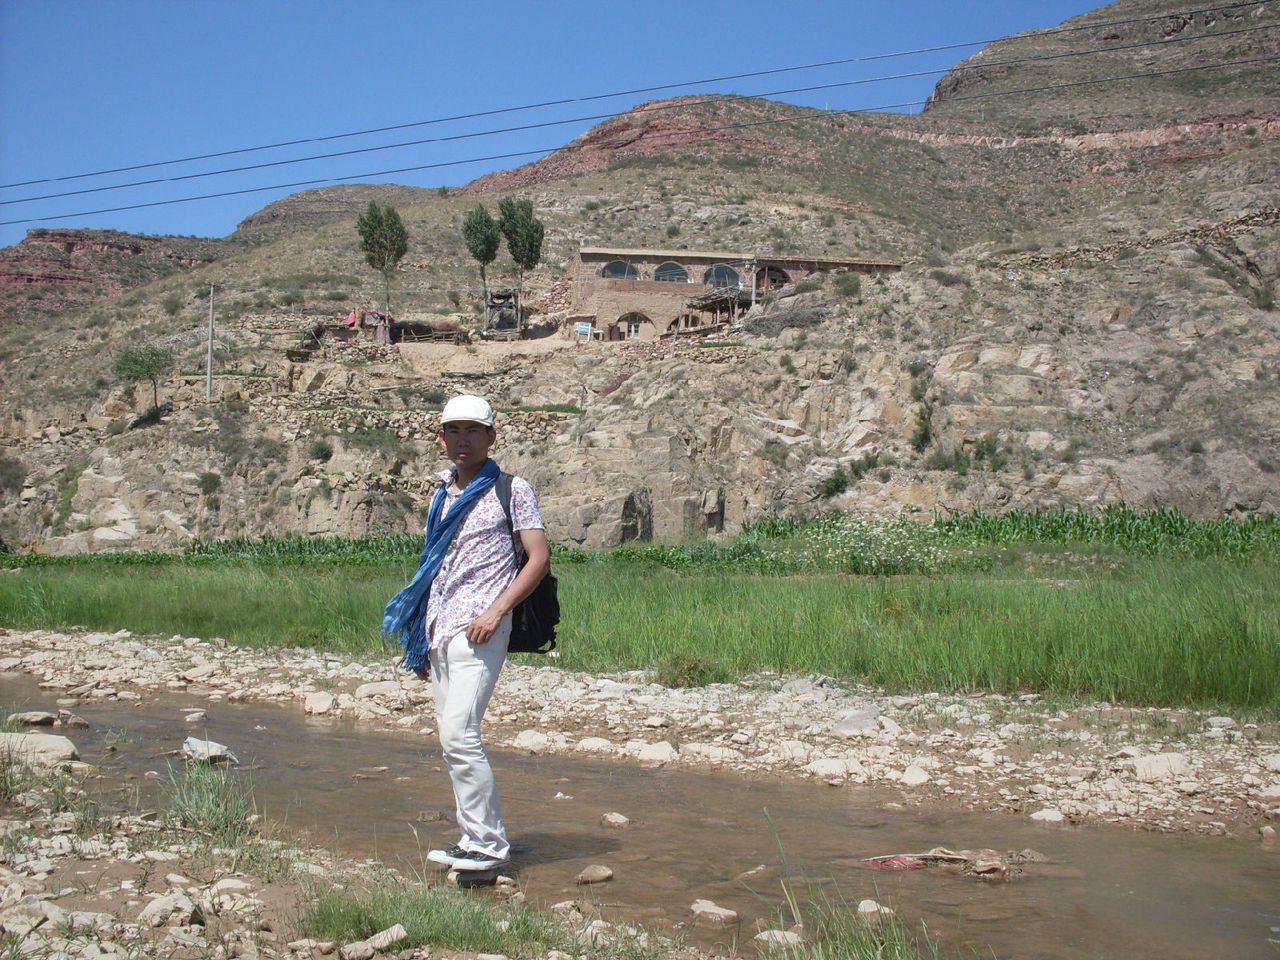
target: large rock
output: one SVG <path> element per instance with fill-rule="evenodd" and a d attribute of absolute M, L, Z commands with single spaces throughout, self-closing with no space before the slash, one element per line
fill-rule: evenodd
<path fill-rule="evenodd" d="M 334 707 L 335 697 L 330 693 L 323 691 L 314 691 L 307 694 L 304 700 L 304 712 L 308 714 L 322 715 L 327 713 Z"/>
<path fill-rule="evenodd" d="M 354 694 L 357 699 L 396 696 L 400 694 L 402 690 L 400 682 L 392 680 L 365 683 L 356 688 Z"/>
<path fill-rule="evenodd" d="M 182 891 L 173 890 L 157 898 L 143 908 L 138 917 L 139 924 L 154 927 L 170 925 L 204 924 L 203 910 Z"/>
<path fill-rule="evenodd" d="M 677 750 L 666 740 L 641 747 L 636 758 L 642 762 L 666 763 L 674 759 L 679 755 Z"/>
<path fill-rule="evenodd" d="M 70 761 L 78 760 L 79 756 L 75 746 L 68 738 L 59 735 L 45 734 L 0 733 L 0 752 L 34 769 L 49 769 Z"/>
<path fill-rule="evenodd" d="M 1173 752 L 1135 758 L 1134 763 L 1135 776 L 1142 782 L 1153 782 L 1181 776 L 1190 772 L 1185 756 L 1180 753 Z"/>

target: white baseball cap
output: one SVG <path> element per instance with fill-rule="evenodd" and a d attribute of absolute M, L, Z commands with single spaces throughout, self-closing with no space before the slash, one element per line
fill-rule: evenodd
<path fill-rule="evenodd" d="M 444 406 L 440 421 L 442 425 L 454 421 L 464 421 L 477 422 L 489 427 L 493 427 L 494 419 L 494 412 L 489 403 L 482 397 L 471 395 L 460 395 L 452 398 Z"/>

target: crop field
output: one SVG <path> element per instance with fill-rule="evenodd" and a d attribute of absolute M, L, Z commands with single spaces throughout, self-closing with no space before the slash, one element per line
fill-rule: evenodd
<path fill-rule="evenodd" d="M 673 546 L 631 544 L 605 551 L 553 549 L 563 609 L 558 666 L 593 671 L 647 669 L 670 685 L 727 681 L 753 672 L 814 673 L 895 690 L 1037 692 L 1064 699 L 1270 711 L 1280 707 L 1280 523 L 1275 516 L 1195 521 L 1174 512 L 1110 511 L 963 516 L 932 521 L 866 520 L 836 513 L 808 520 L 778 518 L 759 523 L 732 540 Z M 250 646 L 289 645 L 352 653 L 395 653 L 378 634 L 384 603 L 413 575 L 422 538 L 293 538 L 196 544 L 181 554 L 131 553 L 54 558 L 12 554 L 1 559 L 11 572 L 0 578 L 0 624 L 13 628 L 128 630 L 143 634 L 219 637 Z"/>

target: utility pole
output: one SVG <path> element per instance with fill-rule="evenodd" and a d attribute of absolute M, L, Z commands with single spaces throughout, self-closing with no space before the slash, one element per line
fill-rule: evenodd
<path fill-rule="evenodd" d="M 211 281 L 210 286 L 208 332 L 206 380 L 206 401 L 211 403 L 212 395 L 212 376 L 214 333 L 214 296 L 215 286 Z"/>

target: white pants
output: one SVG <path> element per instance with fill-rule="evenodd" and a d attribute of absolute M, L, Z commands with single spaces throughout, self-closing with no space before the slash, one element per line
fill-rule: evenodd
<path fill-rule="evenodd" d="M 472 644 L 462 632 L 429 653 L 439 736 L 455 794 L 457 822 L 461 832 L 459 844 L 464 850 L 478 852 L 503 860 L 509 857 L 509 845 L 501 814 L 496 784 L 481 738 L 481 723 L 505 659 L 511 628 L 511 618 L 509 614 L 490 640 L 480 645 Z"/>

